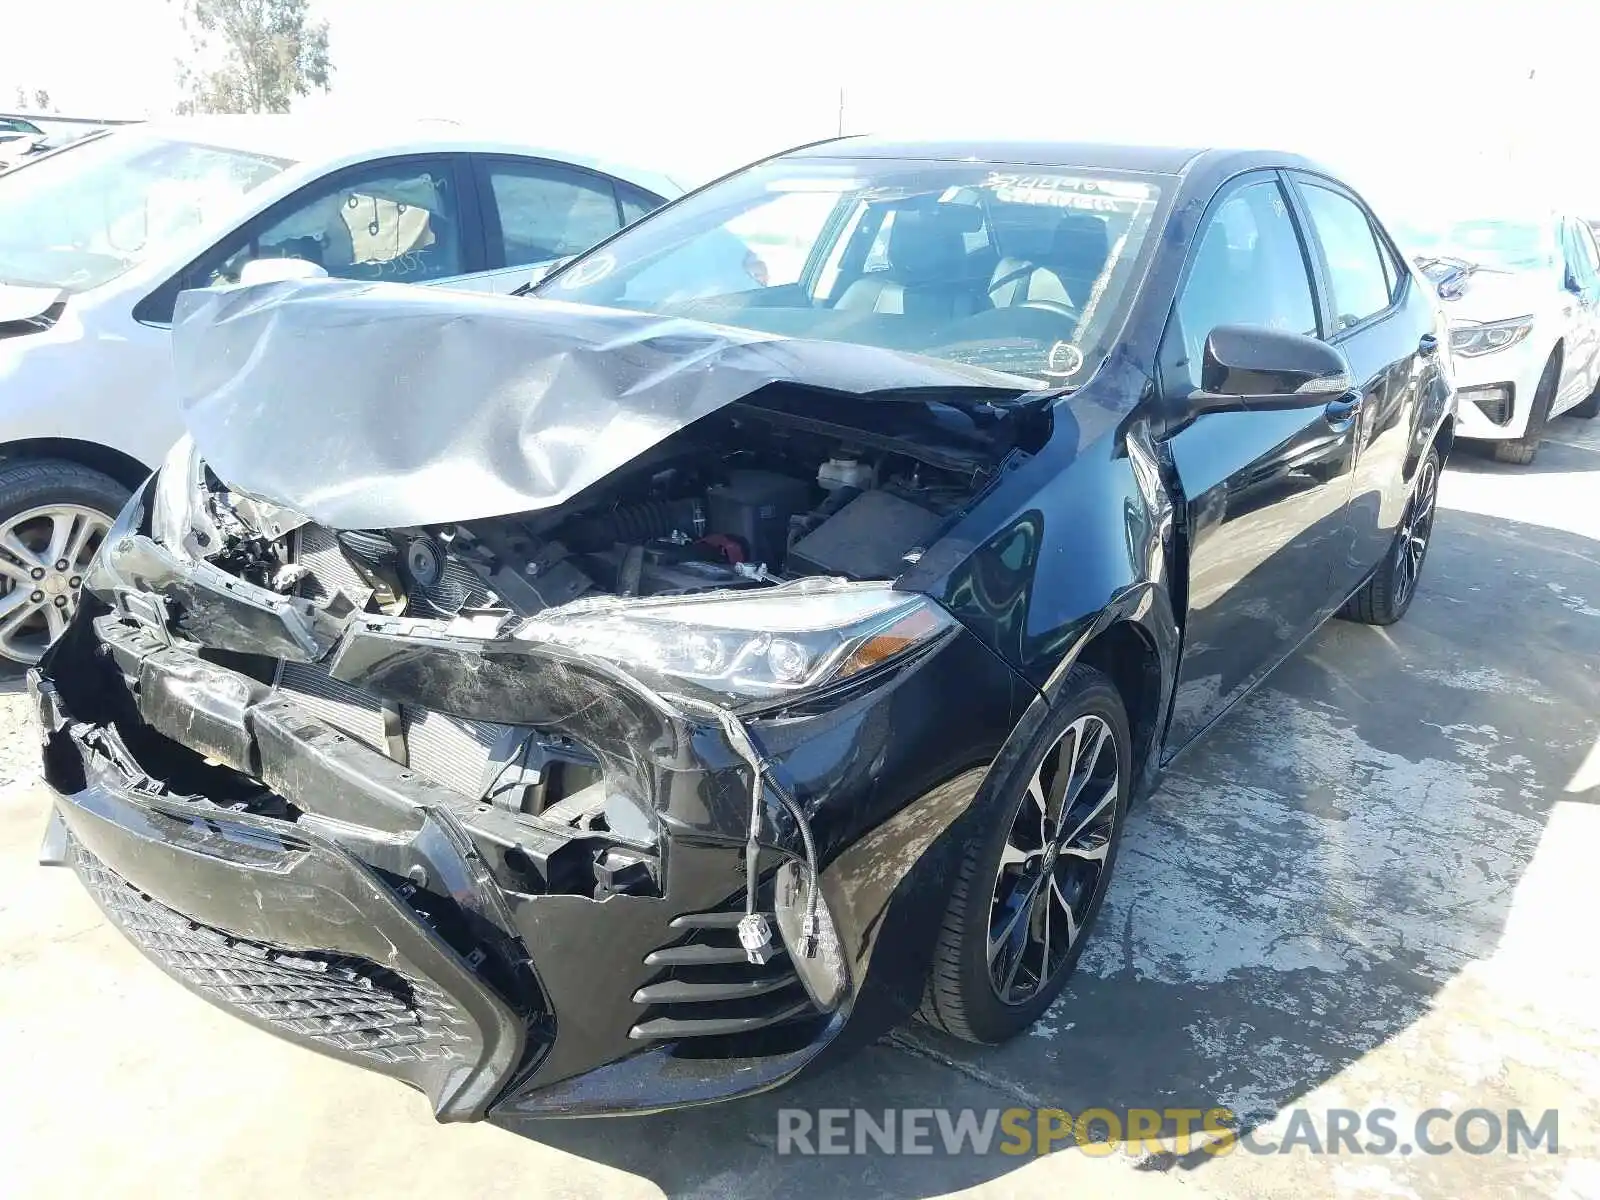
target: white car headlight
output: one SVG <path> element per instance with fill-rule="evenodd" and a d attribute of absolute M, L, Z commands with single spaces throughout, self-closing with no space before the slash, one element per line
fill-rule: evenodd
<path fill-rule="evenodd" d="M 1468 357 L 1474 357 L 1492 353 L 1506 349 L 1527 337 L 1533 327 L 1534 317 L 1530 315 L 1495 322 L 1453 325 L 1450 334 L 1450 347 L 1452 352 Z"/>
<path fill-rule="evenodd" d="M 889 584 L 810 579 L 767 589 L 659 599 L 609 599 L 570 604 L 529 619 L 515 631 L 518 638 L 556 644 L 615 663 L 658 692 L 737 706 L 779 699 L 840 681 L 922 645 L 951 629 L 955 622 L 941 607 L 919 595 L 895 591 Z"/>

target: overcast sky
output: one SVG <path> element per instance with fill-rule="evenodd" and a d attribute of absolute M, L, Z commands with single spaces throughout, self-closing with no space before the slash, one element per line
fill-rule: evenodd
<path fill-rule="evenodd" d="M 1600 211 L 1600 166 L 1592 166 L 1600 32 L 1580 2 L 1437 3 L 1433 0 L 1229 2 L 1026 0 L 902 3 L 897 0 L 666 0 L 319 0 L 331 27 L 335 89 L 306 109 L 512 121 L 532 139 L 645 162 L 696 181 L 773 150 L 836 133 L 841 87 L 846 132 L 1003 135 L 1194 144 L 1258 144 L 1309 152 L 1353 173 L 1371 191 L 1410 189 L 1418 178 L 1505 176 L 1514 153 L 1521 181 L 1537 172 L 1574 189 L 1592 187 Z M 175 0 L 53 0 L 35 7 L 0 40 L 0 106 L 12 103 L 15 85 L 47 88 L 63 111 L 112 116 L 162 113 L 176 100 L 173 58 L 184 50 Z"/>

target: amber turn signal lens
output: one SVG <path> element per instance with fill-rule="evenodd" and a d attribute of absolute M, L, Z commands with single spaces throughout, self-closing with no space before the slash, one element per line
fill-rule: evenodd
<path fill-rule="evenodd" d="M 875 666 L 909 649 L 940 629 L 943 624 L 931 609 L 925 606 L 913 610 L 887 627 L 864 640 L 841 665 L 835 677 L 844 678 Z"/>

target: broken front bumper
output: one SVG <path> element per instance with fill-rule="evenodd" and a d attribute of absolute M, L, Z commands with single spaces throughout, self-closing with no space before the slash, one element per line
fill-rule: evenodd
<path fill-rule="evenodd" d="M 491 806 L 433 781 L 328 724 L 273 687 L 249 655 L 208 650 L 145 618 L 140 604 L 85 600 L 77 620 L 30 678 L 44 732 L 46 778 L 57 794 L 62 848 L 108 915 L 158 964 L 208 999 L 282 1036 L 411 1082 L 427 1094 L 441 1120 L 472 1119 L 494 1110 L 534 1115 L 648 1110 L 721 1099 L 781 1084 L 825 1049 L 869 1038 L 915 1009 L 948 890 L 954 851 L 981 780 L 1028 697 L 1024 686 L 964 632 L 865 688 L 752 725 L 810 817 L 820 847 L 822 897 L 833 935 L 822 954 L 844 983 L 833 995 L 800 956 L 751 965 L 737 946 L 749 784 L 720 730 L 656 711 L 647 730 L 627 695 L 565 663 L 562 678 L 573 711 L 545 716 L 594 750 L 607 777 L 653 804 L 657 843 L 644 851 L 655 884 L 638 895 L 606 891 L 597 864 L 605 839 Z M 332 652 L 390 647 L 379 659 L 410 669 L 436 655 L 443 678 L 467 669 L 460 646 L 377 638 L 370 629 Z M 795 831 L 778 812 L 763 829 L 764 905 L 785 934 L 780 866 L 797 858 Z M 174 606 L 188 635 L 231 627 L 219 613 L 237 599 L 189 580 Z M 536 682 L 555 667 L 521 663 L 520 702 L 548 710 L 555 693 Z M 146 595 L 173 597 L 172 581 L 155 572 Z M 424 673 L 390 666 L 397 685 Z"/>

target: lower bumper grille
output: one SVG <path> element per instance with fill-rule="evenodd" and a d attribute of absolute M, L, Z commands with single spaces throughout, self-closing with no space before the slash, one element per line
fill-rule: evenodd
<path fill-rule="evenodd" d="M 682 942 L 653 951 L 644 959 L 646 965 L 662 968 L 658 976 L 635 992 L 633 1000 L 649 1006 L 629 1034 L 635 1040 L 700 1038 L 713 1040 L 761 1033 L 785 1026 L 809 1026 L 808 1018 L 822 1019 L 782 950 L 767 964 L 750 964 L 736 937 L 740 912 L 714 912 L 682 915 L 671 923 L 686 934 Z"/>
<path fill-rule="evenodd" d="M 472 1041 L 464 1029 L 469 1023 L 449 998 L 430 984 L 352 956 L 287 950 L 239 938 L 192 921 L 137 890 L 74 841 L 71 850 L 73 865 L 96 901 L 118 927 L 167 972 L 210 1001 L 293 1038 L 311 1041 L 344 1056 L 353 1056 L 380 1067 L 454 1056 L 452 1047 Z"/>
<path fill-rule="evenodd" d="M 1460 398 L 1471 402 L 1493 423 L 1503 425 L 1509 423 L 1514 411 L 1513 388 L 1509 385 L 1494 385 L 1489 386 L 1461 389 L 1459 393 Z"/>

